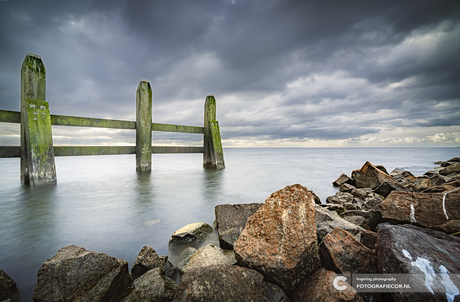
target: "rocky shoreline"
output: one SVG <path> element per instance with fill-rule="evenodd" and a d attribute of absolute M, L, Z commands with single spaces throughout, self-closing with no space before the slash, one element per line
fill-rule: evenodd
<path fill-rule="evenodd" d="M 340 189 L 323 204 L 314 192 L 299 184 L 288 186 L 272 194 L 262 203 L 215 206 L 215 223 L 211 226 L 205 223 L 196 223 L 185 226 L 172 234 L 169 244 L 170 256 L 159 256 L 152 247 L 144 246 L 129 273 L 127 261 L 72 245 L 63 247 L 39 269 L 32 301 L 40 301 L 460 301 L 459 285 L 450 279 L 460 272 L 460 171 L 460 157 L 437 163 L 441 166 L 418 177 L 407 171 L 396 169 L 389 173 L 384 167 L 367 162 L 359 169 L 352 171 L 350 176 L 343 174 L 332 183 Z M 426 290 L 420 292 L 402 292 L 383 293 L 358 291 L 350 285 L 353 274 L 383 274 L 410 274 L 418 277 L 413 279 L 414 285 Z M 0 270 L 0 301 L 20 301 L 19 293 L 13 280 Z M 436 273 L 443 276 L 442 285 L 432 278 Z M 441 285 L 446 290 L 434 290 Z"/>

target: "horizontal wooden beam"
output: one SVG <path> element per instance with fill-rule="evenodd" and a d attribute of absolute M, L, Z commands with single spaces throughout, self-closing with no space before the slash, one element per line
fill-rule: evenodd
<path fill-rule="evenodd" d="M 136 122 L 132 121 L 114 120 L 104 119 L 90 118 L 69 116 L 55 115 L 51 115 L 51 125 L 69 126 L 90 127 L 110 128 L 125 129 L 136 129 Z"/>
<path fill-rule="evenodd" d="M 203 147 L 197 147 L 177 146 L 152 146 L 152 153 L 154 154 L 169 153 L 203 153 Z"/>
<path fill-rule="evenodd" d="M 78 156 L 99 155 L 108 155 L 131 154 L 135 154 L 135 146 L 55 146 L 54 149 L 55 156 Z"/>
<path fill-rule="evenodd" d="M 15 123 L 20 123 L 21 121 L 21 113 L 19 112 L 14 111 L 0 110 L 0 122 Z"/>
<path fill-rule="evenodd" d="M 0 158 L 9 158 L 20 157 L 21 155 L 21 147 L 19 146 L 0 146 Z"/>
<path fill-rule="evenodd" d="M 135 154 L 135 146 L 54 146 L 54 152 L 55 156 L 78 156 L 101 155 Z M 152 146 L 151 150 L 153 154 L 190 153 L 203 153 L 203 147 L 172 146 Z M 0 146 L 0 158 L 9 158 L 20 157 L 21 150 L 20 146 Z"/>
<path fill-rule="evenodd" d="M 189 133 L 199 133 L 203 134 L 204 132 L 204 127 L 190 126 L 177 125 L 169 124 L 152 123 L 152 131 L 174 132 Z"/>

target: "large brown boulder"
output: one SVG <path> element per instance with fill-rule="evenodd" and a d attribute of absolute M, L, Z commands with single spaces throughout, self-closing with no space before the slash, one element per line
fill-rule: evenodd
<path fill-rule="evenodd" d="M 377 265 L 375 255 L 373 251 L 366 247 L 354 238 L 352 234 L 340 228 L 336 228 L 329 234 L 325 237 L 320 246 L 320 251 L 322 266 L 337 273 L 350 274 L 352 273 L 365 274 L 377 273 Z"/>
<path fill-rule="evenodd" d="M 20 295 L 16 284 L 14 280 L 10 277 L 2 270 L 0 270 L 0 301 L 16 302 L 20 301 Z"/>
<path fill-rule="evenodd" d="M 231 302 L 256 301 L 271 301 L 275 302 L 288 301 L 288 299 L 281 289 L 264 281 L 264 277 L 256 271 L 250 269 L 237 266 L 225 265 L 213 265 L 211 266 L 199 267 L 189 271 L 182 276 L 181 282 L 173 301 L 178 302 L 182 301 L 186 302 L 211 301 Z"/>
<path fill-rule="evenodd" d="M 351 285 L 344 281 L 336 282 L 338 286 L 345 288 L 338 290 L 334 288 L 334 280 L 338 280 L 338 275 L 334 272 L 321 268 L 300 285 L 294 294 L 292 300 L 294 302 L 316 301 L 341 302 L 351 301 L 355 302 L 359 302 L 363 301 L 358 293 Z"/>
<path fill-rule="evenodd" d="M 243 230 L 248 219 L 251 216 L 264 204 L 262 203 L 253 203 L 249 204 L 234 204 L 236 205 L 225 204 L 219 205 L 215 207 L 215 213 L 217 229 L 219 240 L 220 246 L 224 249 L 230 250 L 233 249 L 233 245 L 240 235 Z"/>
<path fill-rule="evenodd" d="M 120 259 L 101 253 L 91 251 L 75 245 L 69 245 L 62 248 L 50 259 L 43 264 L 38 271 L 37 282 L 33 295 L 33 301 L 37 302 L 44 301 L 115 301 L 120 295 L 132 282 L 128 270 L 128 263 L 124 260 Z"/>
<path fill-rule="evenodd" d="M 441 232 L 409 225 L 384 225 L 378 229 L 378 239 L 376 251 L 379 269 L 382 273 L 389 274 L 410 274 L 410 280 L 411 292 L 397 293 L 390 293 L 395 302 L 404 301 L 454 301 L 458 301 L 459 297 L 458 295 L 460 287 L 459 283 L 460 279 L 453 280 L 460 272 L 460 238 L 454 237 Z M 446 285 L 453 281 L 457 282 L 457 289 L 450 287 L 450 290 L 446 290 Z M 449 291 L 452 291 L 449 299 Z M 420 289 L 424 291 L 420 293 Z"/>
<path fill-rule="evenodd" d="M 370 163 L 371 162 L 366 162 L 360 170 L 356 179 L 356 188 L 370 188 L 374 189 L 383 183 L 383 182 L 388 181 L 396 182 L 392 177 L 375 166 Z"/>
<path fill-rule="evenodd" d="M 306 188 L 298 184 L 286 187 L 274 193 L 266 200 L 264 205 L 253 215 L 249 218 L 243 231 L 234 246 L 236 257 L 240 265 L 255 269 L 264 275 L 268 281 L 278 285 L 289 295 L 297 286 L 320 267 L 315 220 L 314 195 Z"/>
<path fill-rule="evenodd" d="M 400 223 L 411 223 L 425 227 L 443 231 L 448 233 L 452 233 L 460 231 L 460 190 L 446 194 L 442 193 L 431 193 L 393 192 L 382 202 L 378 205 L 381 211 L 382 219 L 389 221 Z"/>

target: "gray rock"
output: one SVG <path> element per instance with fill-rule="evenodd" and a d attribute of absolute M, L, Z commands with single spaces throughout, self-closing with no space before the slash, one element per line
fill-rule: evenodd
<path fill-rule="evenodd" d="M 33 295 L 33 301 L 37 302 L 42 301 L 110 301 L 121 294 L 132 282 L 128 270 L 128 263 L 124 260 L 112 257 L 105 254 L 87 250 L 81 247 L 74 245 L 70 245 L 60 249 L 52 258 L 44 263 L 39 269 L 37 277 L 37 283 Z"/>
<path fill-rule="evenodd" d="M 339 187 L 343 185 L 343 184 L 347 184 L 354 185 L 354 181 L 349 177 L 345 174 L 343 174 L 331 184 L 335 185 L 333 186 Z"/>
<path fill-rule="evenodd" d="M 361 233 L 361 241 L 360 239 L 361 244 L 362 244 L 368 248 L 374 250 L 377 242 L 377 233 L 375 232 L 370 231 L 366 230 L 363 230 Z"/>
<path fill-rule="evenodd" d="M 135 280 L 131 288 L 131 292 L 121 302 L 139 302 L 150 301 L 167 302 L 172 301 L 178 288 L 178 284 L 168 277 L 164 275 L 164 270 L 160 267 L 150 269 L 150 270 Z"/>
<path fill-rule="evenodd" d="M 336 228 L 340 228 L 350 232 L 359 242 L 361 238 L 361 233 L 364 229 L 342 218 L 335 212 L 324 208 L 320 206 L 315 206 L 315 215 L 316 229 L 318 238 L 318 242 L 321 242 L 326 235 L 332 232 L 332 230 Z"/>
<path fill-rule="evenodd" d="M 397 293 L 390 293 L 395 302 L 404 301 L 451 301 L 459 299 L 458 293 L 459 287 L 457 286 L 456 294 L 447 292 L 443 284 L 460 273 L 460 238 L 448 235 L 444 233 L 417 227 L 410 225 L 385 225 L 380 227 L 378 234 L 378 241 L 376 251 L 379 269 L 382 273 L 395 274 L 409 274 L 413 276 L 410 283 L 412 288 L 411 292 Z M 434 293 L 429 292 L 430 288 Z M 420 292 L 421 289 L 426 292 Z"/>
<path fill-rule="evenodd" d="M 0 270 L 0 301 L 5 302 L 16 302 L 20 301 L 20 295 L 16 284 L 14 280 L 10 277 L 2 270 Z"/>
<path fill-rule="evenodd" d="M 190 270 L 182 276 L 181 282 L 173 301 L 177 302 L 182 301 L 186 302 L 193 301 L 220 301 L 224 302 L 263 301 L 271 301 L 275 302 L 282 301 L 288 301 L 288 299 L 279 287 L 275 286 L 264 281 L 263 275 L 254 270 L 237 266 L 223 265 L 214 265 L 212 266 L 200 267 Z"/>
<path fill-rule="evenodd" d="M 353 201 L 353 195 L 349 193 L 343 192 L 337 192 L 335 195 L 327 197 L 326 202 L 326 203 L 341 204 L 348 203 L 346 202 L 352 203 Z"/>
<path fill-rule="evenodd" d="M 357 216 L 345 216 L 344 219 L 345 220 L 355 225 L 363 228 L 364 229 L 369 229 L 369 227 L 367 223 L 366 218 L 365 218 L 361 216 L 355 215 Z"/>
<path fill-rule="evenodd" d="M 351 193 L 352 190 L 356 189 L 356 187 L 350 184 L 346 183 L 345 183 L 340 186 L 339 191 L 344 192 Z"/>
<path fill-rule="evenodd" d="M 383 222 L 380 210 L 376 209 L 373 209 L 369 210 L 353 210 L 344 212 L 339 215 L 343 218 L 347 220 L 347 217 L 355 216 L 359 216 L 363 217 L 366 221 L 360 225 L 364 228 L 373 231 L 379 223 Z"/>
<path fill-rule="evenodd" d="M 363 200 L 368 197 L 371 197 L 374 191 L 370 188 L 361 188 L 353 190 L 350 193 L 354 196 L 358 198 Z"/>
<path fill-rule="evenodd" d="M 386 197 L 393 191 L 410 191 L 410 190 L 401 184 L 397 182 L 393 181 L 383 181 L 374 191 L 374 192 L 383 196 Z"/>
<path fill-rule="evenodd" d="M 173 265 L 168 260 L 168 256 L 158 256 L 154 249 L 149 246 L 144 246 L 140 252 L 131 270 L 131 275 L 134 281 L 136 279 L 149 270 L 153 268 L 160 267 L 164 268 L 166 275 L 171 278 L 174 278 L 175 274 L 175 269 Z"/>
<path fill-rule="evenodd" d="M 216 206 L 215 209 L 216 223 L 217 227 L 216 227 L 219 238 L 219 242 L 221 247 L 228 250 L 232 250 L 234 242 L 237 240 L 243 230 L 246 223 L 249 217 L 253 215 L 264 203 L 252 203 L 250 204 L 238 204 L 234 205 L 226 204 Z"/>
<path fill-rule="evenodd" d="M 190 255 L 178 264 L 178 268 L 183 274 L 197 267 L 226 264 L 231 265 L 236 264 L 235 254 L 233 250 L 224 250 L 212 244 L 207 244 L 209 245 L 204 246 L 199 249 L 194 253 Z"/>
<path fill-rule="evenodd" d="M 460 162 L 456 162 L 456 163 L 447 167 L 446 167 L 439 171 L 439 174 L 444 175 L 448 175 L 452 173 L 460 173 Z"/>

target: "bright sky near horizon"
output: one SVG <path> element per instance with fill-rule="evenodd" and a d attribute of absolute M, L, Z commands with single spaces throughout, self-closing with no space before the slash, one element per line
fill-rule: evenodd
<path fill-rule="evenodd" d="M 57 1 L 9 0 L 0 3 L 0 109 L 18 111 L 20 99 L 20 69 L 26 53 L 35 53 L 42 57 L 47 73 L 47 100 L 52 114 L 131 120 L 135 120 L 135 93 L 140 79 L 150 80 L 153 92 L 153 122 L 202 126 L 205 95 L 214 94 L 217 101 L 217 118 L 220 124 L 224 147 L 295 147 L 460 146 L 460 0 L 418 1 L 413 0 L 379 1 L 198 0 L 156 1 L 101 0 Z M 135 143 L 135 131 L 66 127 L 53 127 L 54 145 L 123 145 Z M 201 145 L 202 136 L 197 134 L 153 133 L 153 145 Z M 19 125 L 0 123 L 0 145 L 19 145 Z"/>

